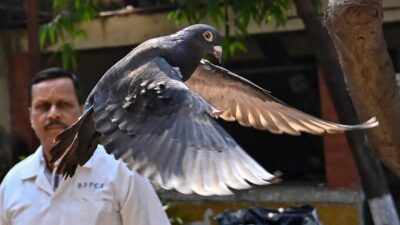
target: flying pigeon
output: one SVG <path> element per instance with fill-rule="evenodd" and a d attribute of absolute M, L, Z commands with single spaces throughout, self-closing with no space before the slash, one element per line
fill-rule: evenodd
<path fill-rule="evenodd" d="M 79 120 L 56 138 L 57 145 L 51 150 L 52 162 L 58 162 L 57 172 L 67 176 L 73 176 L 78 165 L 82 166 L 91 158 L 98 144 L 103 144 L 108 152 L 125 161 L 130 168 L 160 184 L 164 189 L 174 189 L 184 194 L 195 193 L 202 195 L 226 195 L 232 193 L 231 189 L 242 189 L 251 188 L 250 184 L 262 185 L 270 183 L 274 177 L 249 156 L 217 122 L 214 118 L 237 122 L 241 125 L 280 134 L 299 135 L 303 132 L 319 135 L 357 129 L 373 128 L 379 124 L 375 117 L 364 123 L 356 125 L 343 125 L 322 120 L 291 107 L 274 97 L 267 91 L 247 80 L 223 68 L 202 59 L 208 54 L 214 55 L 217 59 L 221 58 L 222 50 L 221 46 L 222 38 L 216 29 L 208 25 L 198 24 L 190 26 L 170 35 L 151 39 L 142 43 L 108 70 L 96 85 L 87 98 L 84 113 Z"/>

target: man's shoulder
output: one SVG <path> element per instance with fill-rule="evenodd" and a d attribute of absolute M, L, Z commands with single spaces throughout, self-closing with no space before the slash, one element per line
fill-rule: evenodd
<path fill-rule="evenodd" d="M 91 166 L 96 170 L 103 170 L 108 173 L 112 171 L 118 170 L 120 172 L 118 173 L 124 172 L 128 173 L 132 172 L 127 168 L 125 163 L 121 160 L 120 159 L 116 159 L 114 155 L 107 153 L 105 149 L 102 145 L 99 145 L 96 150 L 95 152 L 90 160 Z"/>
<path fill-rule="evenodd" d="M 98 145 L 91 159 L 90 158 L 90 163 L 95 164 L 102 163 L 106 163 L 110 165 L 117 165 L 120 163 L 119 160 L 115 159 L 114 155 L 112 155 L 106 152 L 105 148 L 101 145 Z"/>
<path fill-rule="evenodd" d="M 35 164 L 39 164 L 40 163 L 35 155 L 35 153 L 33 153 L 26 158 L 14 165 L 7 173 L 2 182 L 3 183 L 9 183 L 14 181 L 19 180 L 23 177 L 26 171 L 29 171 L 34 170 Z"/>

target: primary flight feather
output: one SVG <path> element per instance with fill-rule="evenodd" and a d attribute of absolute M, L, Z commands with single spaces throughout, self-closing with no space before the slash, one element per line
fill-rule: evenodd
<path fill-rule="evenodd" d="M 60 159 L 56 172 L 69 176 L 73 176 L 78 165 L 83 165 L 90 159 L 98 144 L 103 144 L 107 151 L 124 160 L 130 168 L 151 179 L 167 189 L 174 189 L 183 193 L 196 193 L 202 195 L 224 195 L 232 193 L 230 189 L 244 189 L 250 187 L 249 183 L 261 185 L 269 183 L 274 177 L 253 160 L 213 118 L 221 118 L 228 121 L 236 121 L 242 125 L 279 134 L 299 135 L 303 132 L 314 134 L 341 132 L 348 130 L 376 127 L 378 123 L 375 118 L 358 125 L 343 125 L 322 120 L 290 107 L 272 96 L 265 90 L 245 79 L 223 68 L 202 59 L 206 54 L 212 54 L 220 60 L 222 52 L 221 44 L 222 38 L 216 29 L 208 25 L 199 24 L 190 26 L 170 35 L 151 39 L 139 45 L 107 71 L 91 92 L 86 100 L 84 113 L 78 121 L 56 138 L 57 144 L 51 151 L 52 163 Z"/>

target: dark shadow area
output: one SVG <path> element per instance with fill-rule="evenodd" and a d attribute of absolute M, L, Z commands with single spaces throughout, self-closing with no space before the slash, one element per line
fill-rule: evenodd
<path fill-rule="evenodd" d="M 313 185 L 319 185 L 325 182 L 324 157 L 322 141 L 322 137 L 313 135 L 303 134 L 300 136 L 281 135 L 273 134 L 267 131 L 261 131 L 250 128 L 242 127 L 238 123 L 219 120 L 219 121 L 243 148 L 265 168 L 270 171 L 281 171 L 283 174 L 282 179 L 284 183 L 299 183 Z M 318 87 L 318 78 L 315 69 L 302 69 L 294 68 L 293 71 L 289 70 L 281 70 L 280 72 L 278 67 L 271 71 L 266 70 L 246 75 L 246 69 L 237 69 L 237 63 L 233 71 L 238 70 L 241 74 L 251 81 L 270 91 L 272 95 L 276 97 L 295 108 L 315 116 L 320 117 L 320 109 Z M 251 68 L 253 71 L 256 67 Z"/>
<path fill-rule="evenodd" d="M 10 136 L 2 126 L 0 126 L 0 184 L 1 182 L 12 165 L 11 158 L 11 151 L 9 143 L 10 137 Z"/>

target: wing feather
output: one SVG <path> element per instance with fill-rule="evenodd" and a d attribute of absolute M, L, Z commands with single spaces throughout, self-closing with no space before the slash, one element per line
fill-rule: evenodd
<path fill-rule="evenodd" d="M 267 91 L 247 80 L 221 67 L 216 66 L 203 59 L 193 74 L 186 82 L 189 88 L 210 102 L 213 106 L 223 112 L 218 116 L 227 121 L 236 121 L 243 126 L 247 126 L 262 130 L 267 130 L 273 133 L 280 134 L 284 133 L 294 135 L 298 135 L 302 132 L 317 134 L 341 132 L 348 130 L 371 128 L 377 126 L 378 122 L 375 117 L 361 124 L 353 125 L 346 125 L 325 121 L 316 117 L 309 115 L 289 106 L 270 95 Z"/>
<path fill-rule="evenodd" d="M 239 159 L 239 155 L 246 155 L 241 148 L 217 122 L 213 120 L 212 116 L 217 110 L 200 96 L 190 91 L 187 86 L 178 79 L 179 74 L 161 58 L 156 59 L 140 67 L 124 78 L 124 82 L 120 81 L 106 89 L 100 91 L 94 97 L 94 120 L 97 131 L 101 133 L 100 141 L 108 151 L 123 159 L 129 167 L 159 183 L 163 187 L 167 189 L 175 189 L 183 193 L 196 193 L 201 195 L 226 194 L 231 194 L 229 187 L 239 189 L 250 188 L 249 183 L 267 184 L 267 181 L 261 182 L 262 177 L 257 175 L 267 173 L 262 167 L 254 167 L 255 161 L 248 156 L 245 160 Z M 245 106 L 237 110 L 249 119 L 248 113 L 251 108 Z M 251 165 L 244 165 L 250 161 Z M 249 171 L 254 169 L 262 171 Z"/>

